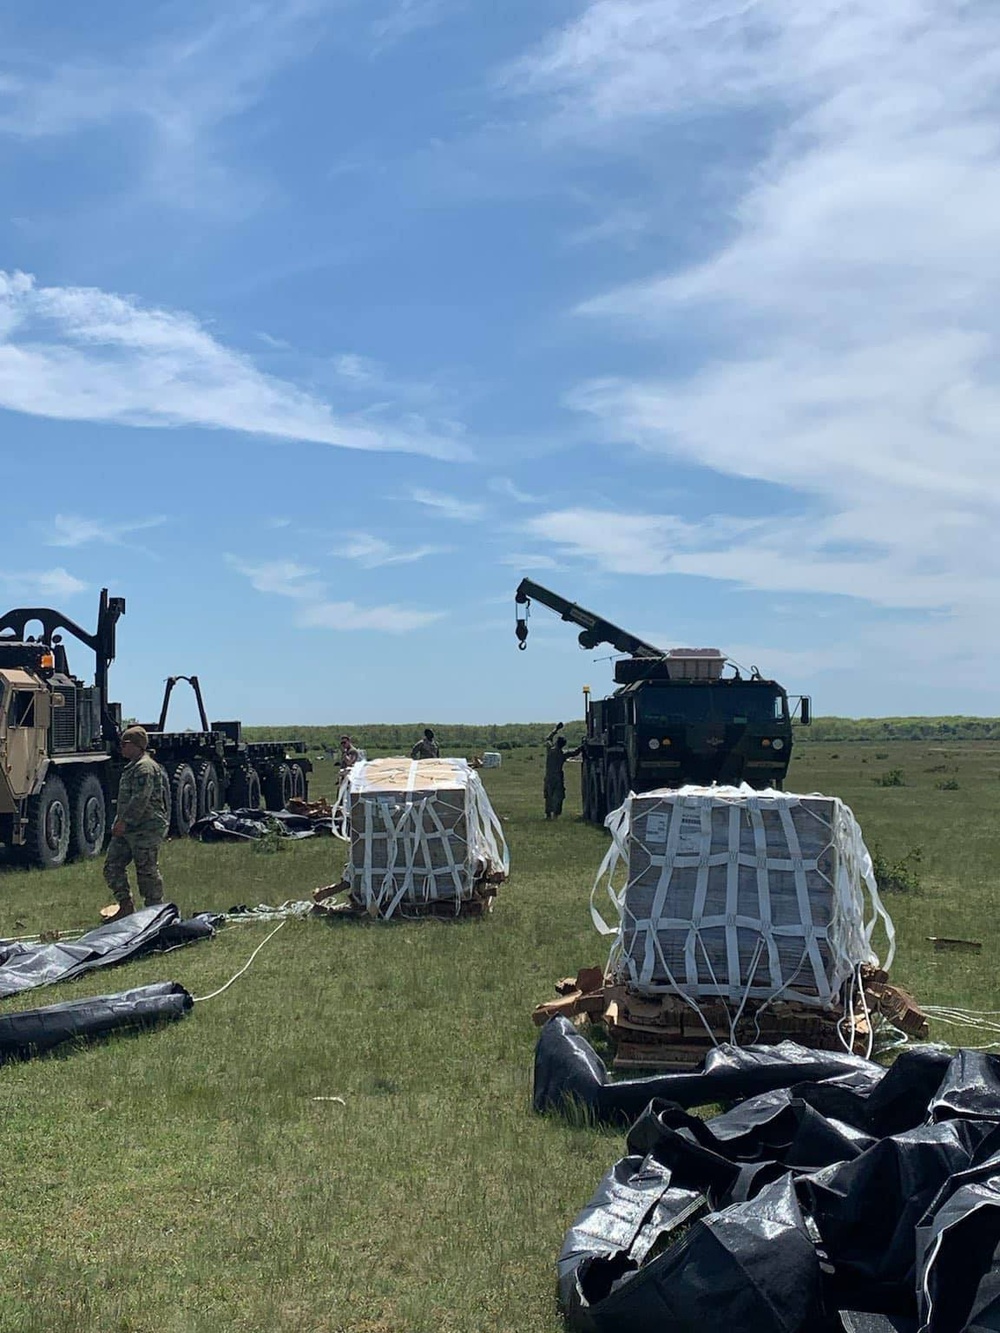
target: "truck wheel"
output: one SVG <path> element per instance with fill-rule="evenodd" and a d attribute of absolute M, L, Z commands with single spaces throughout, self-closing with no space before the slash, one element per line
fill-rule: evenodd
<path fill-rule="evenodd" d="M 91 859 L 99 855 L 104 846 L 107 826 L 107 805 L 104 788 L 95 773 L 81 775 L 73 784 L 71 792 L 70 856 L 82 859 Z"/>
<path fill-rule="evenodd" d="M 293 780 L 291 771 L 288 765 L 281 764 L 267 775 L 264 780 L 263 787 L 264 799 L 266 808 L 272 810 L 283 810 L 293 795 Z"/>
<path fill-rule="evenodd" d="M 198 796 L 197 787 L 193 771 L 187 763 L 181 762 L 173 766 L 170 776 L 171 806 L 171 831 L 179 836 L 188 836 L 197 816 Z"/>
<path fill-rule="evenodd" d="M 628 781 L 626 768 L 623 761 L 618 761 L 609 765 L 608 780 L 608 812 L 616 810 L 622 805 L 628 794 Z"/>
<path fill-rule="evenodd" d="M 70 843 L 71 823 L 69 801 L 65 785 L 57 775 L 47 779 L 39 795 L 31 799 L 28 809 L 29 824 L 28 833 L 28 858 L 31 863 L 42 868 L 54 868 L 62 865 L 66 860 Z"/>
<path fill-rule="evenodd" d="M 261 804 L 261 787 L 260 778 L 256 770 L 250 766 L 245 772 L 238 772 L 235 776 L 229 792 L 229 805 L 232 810 L 244 808 L 259 809 Z"/>
<path fill-rule="evenodd" d="M 307 796 L 307 776 L 305 771 L 300 764 L 291 764 L 290 769 L 292 777 L 292 793 L 293 797 L 305 800 Z"/>
<path fill-rule="evenodd" d="M 592 784 L 590 767 L 586 763 L 581 766 L 581 793 L 582 815 L 584 821 L 591 822 L 593 818 L 592 809 Z"/>
<path fill-rule="evenodd" d="M 211 761 L 201 760 L 196 763 L 194 770 L 197 794 L 197 817 L 202 818 L 220 808 L 220 784 L 216 766 Z"/>

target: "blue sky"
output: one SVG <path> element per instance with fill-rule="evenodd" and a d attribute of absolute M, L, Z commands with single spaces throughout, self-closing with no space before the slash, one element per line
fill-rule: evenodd
<path fill-rule="evenodd" d="M 101 585 L 128 598 L 112 685 L 130 715 L 152 716 L 164 675 L 198 672 L 213 715 L 259 722 L 570 719 L 584 682 L 601 693 L 612 679 L 606 651 L 581 652 L 572 629 L 537 607 L 528 652 L 515 651 L 512 592 L 524 573 L 664 646 L 713 645 L 812 696 L 819 714 L 998 713 L 998 275 L 1000 10 L 983 0 L 613 0 L 260 0 L 129 4 L 98 1 L 0 15 L 0 439 L 7 497 L 0 603 L 56 605 L 91 626 Z"/>

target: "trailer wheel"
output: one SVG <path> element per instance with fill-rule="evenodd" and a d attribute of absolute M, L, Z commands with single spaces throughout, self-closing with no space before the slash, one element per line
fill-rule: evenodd
<path fill-rule="evenodd" d="M 100 854 L 105 842 L 107 823 L 107 804 L 104 789 L 96 774 L 88 773 L 80 776 L 74 781 L 71 790 L 71 815 L 70 856 L 82 859 L 92 859 Z"/>
<path fill-rule="evenodd" d="M 228 802 L 231 810 L 247 808 L 254 809 L 259 809 L 261 804 L 261 784 L 259 775 L 254 767 L 250 767 L 245 772 L 238 772 L 235 776 L 231 785 Z"/>
<path fill-rule="evenodd" d="M 69 800 L 66 788 L 61 778 L 54 776 L 47 779 L 39 795 L 31 799 L 28 808 L 28 858 L 31 863 L 42 868 L 56 868 L 65 862 L 69 850 L 71 827 Z"/>
<path fill-rule="evenodd" d="M 290 767 L 286 764 L 282 763 L 265 776 L 263 788 L 265 807 L 270 810 L 283 810 L 294 793 L 293 779 Z"/>
<path fill-rule="evenodd" d="M 195 764 L 194 770 L 197 794 L 197 817 L 202 818 L 220 808 L 220 784 L 216 766 L 211 761 L 201 760 Z"/>
<path fill-rule="evenodd" d="M 305 800 L 307 796 L 307 778 L 306 773 L 300 764 L 292 764 L 290 767 L 292 778 L 292 793 L 293 797 Z"/>
<path fill-rule="evenodd" d="M 192 768 L 185 761 L 174 765 L 170 773 L 171 809 L 171 831 L 179 836 L 188 836 L 197 816 L 198 798 L 197 786 Z"/>

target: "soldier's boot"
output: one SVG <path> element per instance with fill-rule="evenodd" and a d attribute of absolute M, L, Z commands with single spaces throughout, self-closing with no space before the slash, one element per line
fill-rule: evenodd
<path fill-rule="evenodd" d="M 135 905 L 133 899 L 129 896 L 123 899 L 119 899 L 113 907 L 106 907 L 101 910 L 101 916 L 107 922 L 116 921 L 131 915 L 135 912 Z"/>

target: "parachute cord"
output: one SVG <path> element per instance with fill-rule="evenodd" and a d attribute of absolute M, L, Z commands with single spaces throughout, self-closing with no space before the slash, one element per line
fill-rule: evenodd
<path fill-rule="evenodd" d="M 222 993 L 246 972 L 262 949 L 287 922 L 288 918 L 285 918 L 275 927 L 255 949 L 245 964 L 221 987 L 207 995 L 193 998 L 194 1004 L 214 998 Z"/>

